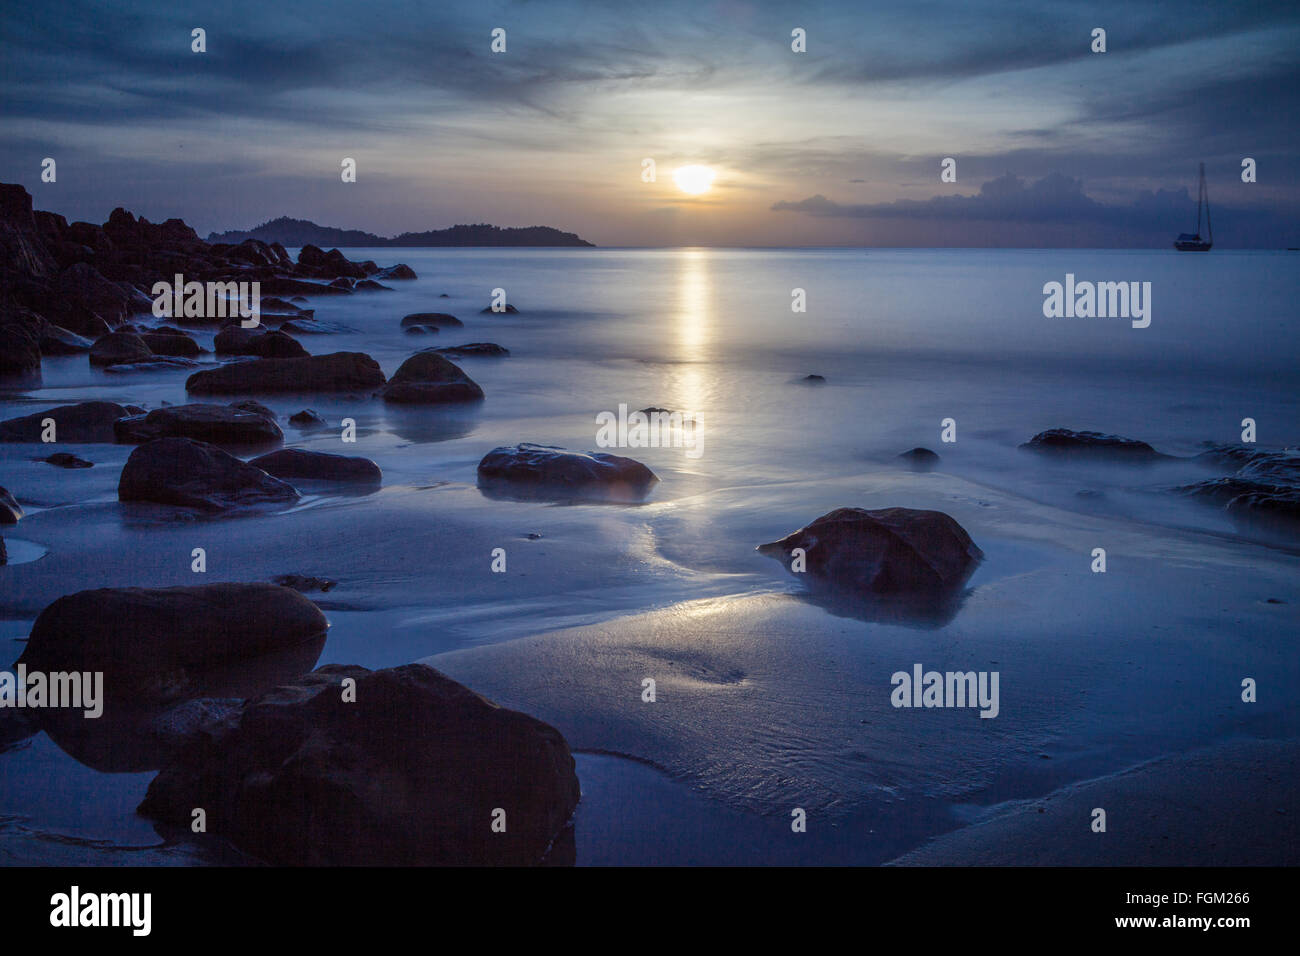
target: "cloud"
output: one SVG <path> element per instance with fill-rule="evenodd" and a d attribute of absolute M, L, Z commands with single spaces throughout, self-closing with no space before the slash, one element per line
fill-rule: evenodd
<path fill-rule="evenodd" d="M 1107 208 L 1084 194 L 1081 181 L 1058 173 L 1051 174 L 1031 184 L 1008 173 L 984 184 L 977 195 L 936 196 L 926 200 L 903 199 L 885 203 L 863 204 L 841 204 L 819 194 L 797 202 L 779 201 L 772 205 L 772 210 L 799 212 L 822 217 L 880 218 L 898 218 L 932 220 L 989 220 L 1027 222 L 1056 222 L 1103 218 Z"/>
<path fill-rule="evenodd" d="M 931 236 L 935 244 L 966 243 L 984 245 L 1023 242 L 1032 234 L 1016 227 L 1063 227 L 1041 233 L 1060 245 L 1091 244 L 1130 246 L 1167 245 L 1174 233 L 1189 230 L 1196 218 L 1196 201 L 1186 188 L 1139 191 L 1130 203 L 1104 204 L 1085 194 L 1082 181 L 1055 172 L 1031 184 L 1009 173 L 985 183 L 975 195 L 942 195 L 923 200 L 902 199 L 891 202 L 860 204 L 841 203 L 819 194 L 797 201 L 778 201 L 770 207 L 772 211 L 797 213 L 816 218 L 929 226 L 928 231 L 909 230 L 908 235 Z M 1294 243 L 1298 211 L 1294 204 L 1265 207 L 1213 205 L 1218 243 L 1240 247 L 1273 247 Z"/>

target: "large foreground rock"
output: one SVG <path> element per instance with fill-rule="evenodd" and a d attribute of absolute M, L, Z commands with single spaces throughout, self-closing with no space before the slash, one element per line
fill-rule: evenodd
<path fill-rule="evenodd" d="M 901 508 L 873 510 L 839 508 L 783 538 L 757 547 L 759 552 L 791 564 L 793 548 L 803 549 L 806 566 L 803 572 L 813 583 L 851 594 L 897 594 L 942 593 L 962 586 L 984 555 L 957 521 L 942 512 Z"/>
<path fill-rule="evenodd" d="M 377 362 L 365 353 L 337 352 L 325 355 L 280 359 L 259 359 L 254 361 L 233 363 L 219 368 L 201 371 L 190 376 L 186 383 L 187 391 L 197 394 L 220 395 L 284 392 L 305 393 L 314 392 L 369 391 L 384 385 L 385 378 Z"/>
<path fill-rule="evenodd" d="M 140 410 L 110 402 L 94 401 L 62 406 L 0 422 L 0 442 L 41 442 L 45 419 L 53 419 L 55 423 L 55 437 L 58 442 L 75 443 L 110 443 L 115 441 L 114 425 L 117 420 Z"/>
<path fill-rule="evenodd" d="M 450 403 L 480 400 L 484 398 L 483 390 L 459 367 L 442 356 L 432 352 L 419 352 L 405 360 L 380 393 L 386 402 L 405 404 Z"/>
<path fill-rule="evenodd" d="M 116 699 L 142 698 L 141 703 L 166 701 L 186 696 L 213 669 L 308 642 L 323 635 L 330 624 L 317 607 L 295 590 L 271 584 L 225 583 L 156 589 L 112 588 L 77 592 L 54 601 L 38 616 L 20 660 L 30 670 L 103 672 L 105 693 Z"/>
<path fill-rule="evenodd" d="M 635 500 L 641 498 L 659 478 L 647 467 L 634 459 L 602 453 L 577 453 L 554 447 L 522 443 L 493 449 L 480 462 L 477 471 L 479 485 L 489 490 L 530 497 L 570 496 L 605 497 L 617 500 Z"/>
<path fill-rule="evenodd" d="M 382 471 L 374 461 L 363 457 L 355 457 L 298 449 L 282 449 L 253 459 L 248 463 L 278 478 L 290 480 L 306 480 L 371 484 L 379 484 L 382 480 Z"/>
<path fill-rule="evenodd" d="M 1038 433 L 1020 447 L 1027 450 L 1064 457 L 1082 457 L 1140 462 L 1161 460 L 1170 457 L 1156 451 L 1148 443 L 1119 436 L 1089 431 L 1077 431 L 1061 428 L 1056 428 Z"/>
<path fill-rule="evenodd" d="M 138 444 L 166 437 L 182 437 L 219 444 L 242 445 L 262 445 L 282 441 L 283 433 L 273 418 L 266 413 L 250 408 L 227 405 L 191 403 L 184 405 L 163 407 L 142 415 L 120 418 L 114 425 L 116 440 L 122 443 Z"/>
<path fill-rule="evenodd" d="M 174 437 L 159 439 L 140 446 L 132 452 L 122 470 L 118 488 L 120 501 L 145 501 L 215 511 L 241 506 L 293 501 L 300 496 L 292 486 L 210 444 L 185 438 Z"/>
<path fill-rule="evenodd" d="M 360 667 L 329 665 L 249 702 L 237 713 L 207 726 L 152 783 L 138 812 L 189 829 L 194 807 L 206 809 L 209 831 L 221 834 L 239 848 L 275 865 L 351 866 L 529 864 L 539 862 L 575 810 L 580 794 L 570 749 L 558 730 L 534 718 L 496 705 L 426 665 L 412 664 L 373 672 Z M 355 680 L 355 691 L 343 694 L 343 679 Z M 494 832 L 493 820 L 504 821 L 504 832 Z"/>

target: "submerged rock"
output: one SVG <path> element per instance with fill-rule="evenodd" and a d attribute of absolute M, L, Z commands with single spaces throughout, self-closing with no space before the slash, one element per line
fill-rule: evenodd
<path fill-rule="evenodd" d="M 450 403 L 480 400 L 484 398 L 483 390 L 460 368 L 442 356 L 432 352 L 419 352 L 405 360 L 381 391 L 382 398 L 387 402 L 407 404 Z"/>
<path fill-rule="evenodd" d="M 509 350 L 495 343 L 470 343 L 454 346 L 434 347 L 428 350 L 441 354 L 462 357 L 504 357 L 510 354 Z"/>
<path fill-rule="evenodd" d="M 153 589 L 139 588 L 111 588 L 83 591 L 59 598 L 43 610 L 32 627 L 30 638 L 19 661 L 34 670 L 65 670 L 103 672 L 106 693 L 116 698 L 142 697 L 155 702 L 184 697 L 203 673 L 213 668 L 304 643 L 322 635 L 330 625 L 317 606 L 294 590 L 270 584 L 220 583 L 200 586 Z"/>
<path fill-rule="evenodd" d="M 132 452 L 123 468 L 119 483 L 119 499 L 124 502 L 145 501 L 194 508 L 205 511 L 219 511 L 238 506 L 295 501 L 300 496 L 292 486 L 210 444 L 186 438 L 171 437 L 158 439 L 139 446 Z"/>
<path fill-rule="evenodd" d="M 66 469 L 84 469 L 93 467 L 93 463 L 70 453 L 58 452 L 45 457 L 33 459 Z"/>
<path fill-rule="evenodd" d="M 1147 442 L 1091 431 L 1076 431 L 1056 427 L 1039 433 L 1019 447 L 1033 451 L 1067 457 L 1072 456 L 1133 461 L 1154 461 L 1170 457 L 1156 451 Z"/>
<path fill-rule="evenodd" d="M 431 313 L 417 313 L 404 316 L 400 324 L 402 328 L 417 327 L 443 328 L 456 327 L 463 327 L 464 323 L 453 315 L 442 313 Z"/>
<path fill-rule="evenodd" d="M 44 421 L 51 418 L 55 422 L 55 440 L 70 443 L 110 443 L 115 441 L 114 423 L 119 419 L 140 410 L 132 406 L 125 406 L 110 402 L 92 401 L 56 407 L 29 415 L 0 422 L 0 442 L 23 442 L 40 443 L 45 429 Z"/>
<path fill-rule="evenodd" d="M 1176 488 L 1180 493 L 1220 504 L 1233 517 L 1274 524 L 1283 522 L 1287 531 L 1295 531 L 1300 521 L 1300 452 L 1292 449 L 1262 449 L 1247 445 L 1219 445 L 1198 456 L 1198 460 L 1206 464 L 1237 467 L 1233 475 L 1194 483 Z"/>
<path fill-rule="evenodd" d="M 611 498 L 617 500 L 639 500 L 659 479 L 648 467 L 634 459 L 602 453 L 577 453 L 550 446 L 522 443 L 493 449 L 479 463 L 477 473 L 480 486 L 490 490 L 505 491 L 530 497 L 573 496 Z"/>
<path fill-rule="evenodd" d="M 931 450 L 923 447 L 916 447 L 897 456 L 898 459 L 915 471 L 926 472 L 933 470 L 940 462 L 940 456 Z"/>
<path fill-rule="evenodd" d="M 337 585 L 337 581 L 319 577 L 291 573 L 274 577 L 271 581 L 278 585 L 289 587 L 302 593 L 316 591 L 327 592 Z"/>
<path fill-rule="evenodd" d="M 356 666 L 329 665 L 247 703 L 237 714 L 205 727 L 152 782 L 139 813 L 188 828 L 194 807 L 205 807 L 210 832 L 219 833 L 241 849 L 274 865 L 437 865 L 532 864 L 540 862 L 569 819 L 581 796 L 573 758 L 561 733 L 537 719 L 494 704 L 428 666 L 413 664 L 375 672 Z M 355 682 L 354 693 L 340 691 L 344 678 Z"/>
<path fill-rule="evenodd" d="M 186 382 L 186 390 L 196 394 L 232 394 L 282 392 L 308 393 L 312 392 L 369 391 L 384 385 L 385 378 L 377 362 L 365 353 L 337 352 L 324 355 L 278 359 L 264 358 L 249 362 L 239 362 L 195 373 Z"/>
<path fill-rule="evenodd" d="M 380 484 L 382 480 L 382 471 L 374 461 L 363 457 L 354 457 L 297 449 L 283 449 L 250 460 L 250 464 L 280 479 L 304 479 L 322 481 Z"/>
<path fill-rule="evenodd" d="M 184 437 L 217 444 L 256 445 L 282 441 L 283 433 L 269 411 L 230 405 L 192 403 L 155 409 L 144 415 L 126 417 L 118 420 L 113 427 L 120 443 L 142 443 L 165 437 Z"/>
<path fill-rule="evenodd" d="M 481 310 L 481 314 L 518 314 L 519 310 L 514 305 L 506 303 L 501 309 L 495 309 L 489 305 Z"/>
<path fill-rule="evenodd" d="M 901 508 L 878 509 L 838 508 L 780 540 L 757 546 L 758 552 L 790 564 L 794 548 L 802 548 L 806 565 L 803 572 L 816 584 L 844 592 L 880 594 L 935 593 L 950 591 L 963 585 L 984 555 L 957 521 L 942 512 Z"/>

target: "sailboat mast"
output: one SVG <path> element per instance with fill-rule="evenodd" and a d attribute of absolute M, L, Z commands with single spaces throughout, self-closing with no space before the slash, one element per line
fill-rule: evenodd
<path fill-rule="evenodd" d="M 1207 228 L 1207 239 L 1212 243 L 1213 238 L 1212 233 L 1212 224 L 1210 216 L 1210 208 L 1208 196 L 1208 188 L 1205 178 L 1204 163 L 1200 163 L 1201 189 L 1205 198 L 1205 204 Z"/>
<path fill-rule="evenodd" d="M 1201 234 L 1202 204 L 1204 199 L 1205 189 L 1204 164 L 1200 163 L 1200 174 L 1198 186 L 1198 213 L 1196 233 L 1197 237 Z"/>

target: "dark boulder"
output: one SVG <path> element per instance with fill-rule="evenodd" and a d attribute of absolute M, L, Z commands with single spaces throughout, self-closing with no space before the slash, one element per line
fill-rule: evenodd
<path fill-rule="evenodd" d="M 984 555 L 957 521 L 942 512 L 901 508 L 873 510 L 839 508 L 779 540 L 758 546 L 757 551 L 791 565 L 793 549 L 803 549 L 804 571 L 813 584 L 853 594 L 943 593 L 963 585 Z"/>
<path fill-rule="evenodd" d="M 412 280 L 418 277 L 412 268 L 405 264 L 398 264 L 378 271 L 375 275 L 379 278 L 393 280 Z"/>
<path fill-rule="evenodd" d="M 382 480 L 382 472 L 378 465 L 370 459 L 297 449 L 282 449 L 250 460 L 250 464 L 278 478 L 289 480 L 305 479 L 319 481 L 379 484 Z"/>
<path fill-rule="evenodd" d="M 325 264 L 326 259 L 324 251 L 310 243 L 301 248 L 298 257 L 298 264 L 313 269 L 318 269 Z"/>
<path fill-rule="evenodd" d="M 117 442 L 138 444 L 168 437 L 188 438 L 220 445 L 262 445 L 282 441 L 283 434 L 273 417 L 263 412 L 226 405 L 193 403 L 159 408 L 142 415 L 121 418 L 113 425 Z"/>
<path fill-rule="evenodd" d="M 233 325 L 222 329 L 214 338 L 214 349 L 218 355 L 247 355 L 265 358 L 293 358 L 304 357 L 309 354 L 304 347 L 284 331 L 259 329 L 247 329 Z"/>
<path fill-rule="evenodd" d="M 327 424 L 325 420 L 313 410 L 305 409 L 291 415 L 289 419 L 289 423 L 299 428 L 307 428 L 322 427 Z"/>
<path fill-rule="evenodd" d="M 487 306 L 481 310 L 481 314 L 517 314 L 519 310 L 514 305 L 506 303 L 501 309 L 495 309 L 491 306 Z"/>
<path fill-rule="evenodd" d="M 196 373 L 186 381 L 186 390 L 197 394 L 289 393 L 369 391 L 384 385 L 385 378 L 377 362 L 365 353 L 337 352 L 325 355 L 279 359 L 261 359 L 250 362 L 240 362 Z"/>
<path fill-rule="evenodd" d="M 194 806 L 206 808 L 208 827 L 242 850 L 274 865 L 514 865 L 539 863 L 569 821 L 581 794 L 570 749 L 558 730 L 532 717 L 494 704 L 425 664 L 411 664 L 373 672 L 357 666 L 330 665 L 247 702 L 239 713 L 206 727 L 151 784 L 138 812 L 180 826 L 189 826 Z"/>
<path fill-rule="evenodd" d="M 122 470 L 118 491 L 121 502 L 146 501 L 214 512 L 237 506 L 292 502 L 300 496 L 292 486 L 232 456 L 213 445 L 185 438 L 173 437 L 154 440 L 134 449 Z"/>
<path fill-rule="evenodd" d="M 1055 428 L 1038 433 L 1020 448 L 1054 456 L 1105 459 L 1140 462 L 1161 460 L 1170 457 L 1155 451 L 1148 443 L 1114 435 L 1095 432 Z"/>
<path fill-rule="evenodd" d="M 110 443 L 115 441 L 114 423 L 122 417 L 133 414 L 132 407 L 109 402 L 94 401 L 62 406 L 0 422 L 0 442 L 41 442 L 44 429 L 43 421 L 48 418 L 55 421 L 55 440 L 68 443 Z"/>
<path fill-rule="evenodd" d="M 493 449 L 480 461 L 477 471 L 479 485 L 486 490 L 518 497 L 586 497 L 628 501 L 640 500 L 659 479 L 646 465 L 632 459 L 603 453 L 577 453 L 549 446 L 522 443 Z"/>
<path fill-rule="evenodd" d="M 154 353 L 141 337 L 135 333 L 118 331 L 101 337 L 94 342 L 89 354 L 89 360 L 91 365 L 100 367 L 137 362 L 148 361 L 154 357 Z"/>
<path fill-rule="evenodd" d="M 54 601 L 37 617 L 20 660 L 30 669 L 103 672 L 105 689 L 115 698 L 139 697 L 156 703 L 186 696 L 207 671 L 318 639 L 330 625 L 318 608 L 295 590 L 271 584 L 221 583 L 201 586 L 162 588 L 109 588 L 77 592 Z"/>
<path fill-rule="evenodd" d="M 160 330 L 142 332 L 139 336 L 154 354 L 163 356 L 193 358 L 198 357 L 202 351 L 197 342 L 192 338 L 179 330 Z"/>
<path fill-rule="evenodd" d="M 405 360 L 380 392 L 385 402 L 404 404 L 447 403 L 481 400 L 485 397 L 482 388 L 457 366 L 440 355 L 430 352 L 419 352 Z"/>

